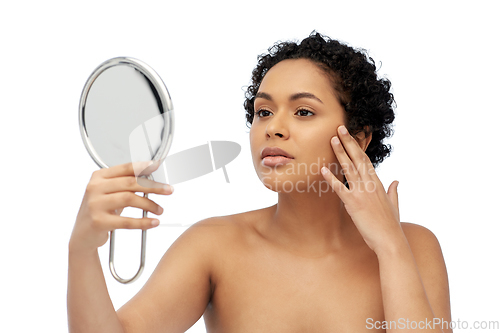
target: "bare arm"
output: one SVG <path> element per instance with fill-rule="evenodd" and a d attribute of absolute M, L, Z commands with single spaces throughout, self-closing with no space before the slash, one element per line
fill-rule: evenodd
<path fill-rule="evenodd" d="M 172 194 L 171 189 L 164 189 L 161 184 L 145 179 L 140 179 L 144 186 L 140 186 L 135 175 L 138 170 L 151 173 L 160 165 L 154 165 L 144 171 L 145 163 L 137 164 L 128 163 L 101 170 L 94 172 L 88 185 L 74 226 L 69 245 L 68 285 L 67 298 L 69 332 L 124 332 L 123 328 L 115 311 L 108 293 L 98 255 L 97 248 L 106 243 L 110 230 L 121 229 L 148 229 L 155 226 L 152 222 L 153 218 L 145 218 L 137 219 L 119 216 L 125 207 L 130 206 L 146 210 L 160 215 L 159 206 L 150 199 L 134 194 L 136 192 L 143 192 L 161 194 Z"/>
<path fill-rule="evenodd" d="M 154 227 L 150 218 L 135 219 L 119 216 L 124 207 L 130 206 L 150 211 L 159 215 L 158 205 L 149 199 L 134 194 L 134 192 L 144 192 L 168 195 L 172 193 L 171 189 L 163 189 L 161 184 L 142 178 L 140 186 L 136 179 L 131 164 L 125 164 L 94 172 L 85 194 L 69 243 L 68 292 L 67 296 L 69 332 L 111 333 L 118 332 L 128 333 L 135 332 L 184 332 L 200 318 L 209 302 L 213 288 L 212 279 L 212 264 L 217 242 L 225 225 L 222 218 L 213 218 L 200 221 L 189 228 L 172 244 L 143 288 L 119 310 L 115 311 L 108 292 L 96 248 L 106 243 L 109 231 L 122 228 L 131 229 L 148 229 Z"/>
<path fill-rule="evenodd" d="M 443 320 L 450 323 L 451 319 L 448 280 L 445 264 L 439 244 L 435 236 L 428 229 L 414 224 L 401 223 L 407 240 L 387 247 L 386 250 L 378 253 L 380 275 L 385 317 L 387 323 L 394 322 L 393 328 L 388 328 L 386 332 L 407 332 L 411 331 L 440 332 L 453 332 L 445 324 L 441 325 Z"/>
<path fill-rule="evenodd" d="M 185 231 L 170 247 L 143 288 L 128 302 L 117 311 L 118 316 L 126 332 L 160 332 L 179 333 L 184 332 L 199 320 L 209 303 L 214 288 L 213 279 L 213 259 L 216 254 L 213 249 L 224 228 L 218 217 L 198 222 Z"/>
<path fill-rule="evenodd" d="M 70 260 L 68 290 L 68 315 L 70 323 L 70 332 L 121 332 L 125 333 L 136 332 L 184 332 L 202 316 L 209 302 L 214 287 L 211 280 L 214 242 L 220 231 L 222 225 L 216 217 L 198 222 L 189 228 L 172 244 L 143 288 L 128 302 L 115 312 L 107 290 L 97 251 L 82 253 L 70 250 Z"/>
<path fill-rule="evenodd" d="M 68 319 L 70 332 L 107 332 L 111 333 L 124 331 L 112 304 L 106 285 L 97 250 L 86 252 L 73 251 L 70 245 L 69 252 L 68 285 L 67 301 L 68 305 Z"/>

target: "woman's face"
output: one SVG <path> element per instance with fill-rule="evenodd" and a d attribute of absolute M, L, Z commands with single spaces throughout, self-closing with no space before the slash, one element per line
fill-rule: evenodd
<path fill-rule="evenodd" d="M 255 100 L 255 112 L 253 121 L 250 131 L 250 141 L 253 161 L 256 172 L 265 186 L 277 192 L 306 191 L 310 192 L 314 187 L 318 188 L 327 186 L 320 172 L 322 166 L 328 167 L 338 178 L 342 180 L 338 161 L 332 149 L 330 142 L 332 137 L 337 135 L 337 127 L 345 123 L 344 110 L 336 98 L 330 81 L 324 72 L 312 62 L 306 59 L 290 59 L 279 62 L 269 70 L 262 81 Z M 265 147 L 279 147 L 293 157 L 284 164 L 273 166 L 265 165 L 269 159 L 263 160 L 260 155 Z"/>

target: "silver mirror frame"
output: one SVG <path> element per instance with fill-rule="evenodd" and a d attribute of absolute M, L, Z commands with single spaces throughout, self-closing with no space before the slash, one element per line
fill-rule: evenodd
<path fill-rule="evenodd" d="M 164 161 L 172 144 L 174 129 L 174 122 L 173 105 L 168 90 L 159 75 L 149 66 L 143 62 L 137 59 L 128 57 L 115 57 L 104 62 L 95 69 L 88 79 L 82 92 L 79 105 L 79 125 L 82 138 L 86 148 L 92 158 L 100 168 L 110 168 L 100 157 L 92 145 L 87 132 L 84 121 L 86 101 L 89 93 L 93 84 L 100 74 L 112 67 L 122 65 L 133 67 L 140 72 L 153 84 L 162 105 L 162 112 L 164 116 L 166 130 L 164 130 L 162 140 L 159 148 L 152 161 L 160 161 L 160 165 Z M 145 265 L 146 241 L 146 230 L 142 230 L 140 267 L 134 276 L 128 279 L 121 278 L 115 271 L 114 258 L 114 231 L 111 231 L 110 236 L 109 267 L 114 278 L 121 283 L 126 284 L 137 280 L 142 273 Z M 143 217 L 147 217 L 147 211 L 143 211 Z M 151 173 L 147 178 L 153 180 Z M 148 194 L 146 192 L 143 197 L 147 198 Z"/>

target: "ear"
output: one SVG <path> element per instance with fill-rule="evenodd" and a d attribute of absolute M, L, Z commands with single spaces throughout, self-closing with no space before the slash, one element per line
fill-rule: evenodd
<path fill-rule="evenodd" d="M 356 140 L 361 149 L 366 152 L 366 150 L 368 146 L 371 141 L 372 137 L 372 133 L 370 132 L 366 137 L 364 132 L 359 132 L 355 137 Z M 369 131 L 369 126 L 366 126 L 364 127 L 365 131 Z"/>

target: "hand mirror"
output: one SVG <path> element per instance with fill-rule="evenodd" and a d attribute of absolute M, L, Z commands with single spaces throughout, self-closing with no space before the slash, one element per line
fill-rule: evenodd
<path fill-rule="evenodd" d="M 92 158 L 100 168 L 106 168 L 125 163 L 147 161 L 159 161 L 160 165 L 166 157 L 172 142 L 174 125 L 173 106 L 167 89 L 160 77 L 153 69 L 143 62 L 136 59 L 125 57 L 118 57 L 106 61 L 96 68 L 87 81 L 82 92 L 79 108 L 79 118 L 80 130 L 84 144 Z M 127 280 L 117 276 L 114 265 L 114 231 L 111 231 L 110 238 L 109 265 L 111 272 L 115 279 L 122 283 L 128 283 L 136 280 L 144 270 L 146 241 L 146 229 L 142 233 L 140 267 L 136 274 Z M 137 170 L 136 176 L 155 180 L 152 174 L 145 176 L 138 176 L 142 170 Z M 156 178 L 162 178 L 161 167 L 157 171 Z M 143 211 L 143 217 L 147 217 L 147 211 Z M 149 194 L 145 193 L 144 198 Z"/>

